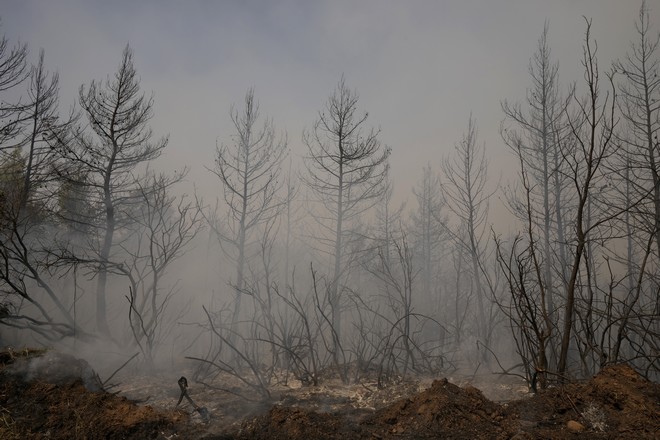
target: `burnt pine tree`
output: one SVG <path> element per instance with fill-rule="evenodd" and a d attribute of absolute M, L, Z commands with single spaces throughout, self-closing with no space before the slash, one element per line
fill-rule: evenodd
<path fill-rule="evenodd" d="M 502 125 L 501 134 L 508 147 L 524 162 L 525 172 L 531 183 L 529 194 L 524 190 L 508 195 L 512 211 L 526 224 L 528 208 L 534 210 L 535 226 L 542 231 L 542 280 L 546 294 L 547 307 L 551 316 L 560 302 L 555 296 L 555 271 L 560 274 L 559 278 L 566 279 L 566 253 L 564 224 L 565 216 L 563 206 L 567 203 L 566 186 L 563 159 L 559 146 L 560 140 L 566 133 L 565 109 L 568 102 L 560 97 L 558 74 L 560 65 L 552 60 L 548 39 L 549 28 L 547 22 L 538 41 L 537 50 L 530 61 L 529 70 L 531 86 L 527 91 L 524 104 L 503 102 L 501 106 L 506 118 Z M 528 207 L 526 202 L 528 195 L 532 202 Z M 558 258 L 559 268 L 554 267 Z"/>
<path fill-rule="evenodd" d="M 433 281 L 439 270 L 438 264 L 441 256 L 440 251 L 441 244 L 445 239 L 446 222 L 443 211 L 444 203 L 439 177 L 432 169 L 430 165 L 423 168 L 421 177 L 412 191 L 417 203 L 417 209 L 411 214 L 411 219 L 417 254 L 420 258 L 419 263 L 422 279 L 423 293 L 425 298 L 429 298 L 437 292 L 433 287 Z"/>
<path fill-rule="evenodd" d="M 26 62 L 28 51 L 27 45 L 23 44 L 11 45 L 10 40 L 3 36 L 0 39 L 0 96 L 2 99 L 0 102 L 0 157 L 6 154 L 12 155 L 11 151 L 16 145 L 16 139 L 22 127 L 20 119 L 24 108 L 20 102 L 14 102 L 6 97 L 7 94 L 23 83 L 29 75 Z"/>
<path fill-rule="evenodd" d="M 38 63 L 31 68 L 27 92 L 29 100 L 24 107 L 24 118 L 25 132 L 22 143 L 22 149 L 26 157 L 26 165 L 23 178 L 23 184 L 20 208 L 25 208 L 30 199 L 40 198 L 44 201 L 52 196 L 52 191 L 42 189 L 55 180 L 56 176 L 52 172 L 57 156 L 50 146 L 58 139 L 65 137 L 70 129 L 77 121 L 77 114 L 72 111 L 66 120 L 62 120 L 59 115 L 59 76 L 57 72 L 50 73 L 44 67 L 44 49 L 39 52 Z"/>
<path fill-rule="evenodd" d="M 488 175 L 488 162 L 485 155 L 485 145 L 477 143 L 477 125 L 472 115 L 470 115 L 467 129 L 460 142 L 456 143 L 454 155 L 445 157 L 442 163 L 442 169 L 445 181 L 441 187 L 448 210 L 455 215 L 460 223 L 456 231 L 448 230 L 456 245 L 461 248 L 471 272 L 472 282 L 472 293 L 476 299 L 476 334 L 487 347 L 494 327 L 492 306 L 487 310 L 489 305 L 486 288 L 489 284 L 483 267 L 486 248 L 485 238 L 488 219 L 488 209 L 489 199 L 496 189 L 491 190 L 487 187 Z"/>
<path fill-rule="evenodd" d="M 622 78 L 618 85 L 619 96 L 618 107 L 625 125 L 625 134 L 619 137 L 625 153 L 625 182 L 630 188 L 630 198 L 640 195 L 644 197 L 644 203 L 640 204 L 641 223 L 655 236 L 656 256 L 660 259 L 660 165 L 658 132 L 660 132 L 660 60 L 660 35 L 652 32 L 649 17 L 649 11 L 644 1 L 639 12 L 639 17 L 636 23 L 637 39 L 631 46 L 625 57 L 614 64 L 614 69 Z"/>
<path fill-rule="evenodd" d="M 232 144 L 220 145 L 216 150 L 215 167 L 211 170 L 221 181 L 225 204 L 228 210 L 226 221 L 220 221 L 217 213 L 207 217 L 211 228 L 215 232 L 224 252 L 236 264 L 235 293 L 233 308 L 232 328 L 235 328 L 240 313 L 242 292 L 244 288 L 246 263 L 248 246 L 257 227 L 268 222 L 278 215 L 285 206 L 285 201 L 278 198 L 278 193 L 283 183 L 280 178 L 282 162 L 287 152 L 287 138 L 276 139 L 275 129 L 271 120 L 267 119 L 261 123 L 259 105 L 254 96 L 254 89 L 249 89 L 245 96 L 244 107 L 240 110 L 233 105 L 230 110 L 230 115 L 235 131 Z"/>
<path fill-rule="evenodd" d="M 358 113 L 358 94 L 347 87 L 343 75 L 336 88 L 311 128 L 303 133 L 303 140 L 309 152 L 304 159 L 306 171 L 301 179 L 311 190 L 315 200 L 324 210 L 313 213 L 319 224 L 319 241 L 323 249 L 332 256 L 332 277 L 327 293 L 332 315 L 331 321 L 338 338 L 341 334 L 341 301 L 342 289 L 340 280 L 344 270 L 346 242 L 349 234 L 348 225 L 362 213 L 376 204 L 385 190 L 383 183 L 386 177 L 390 148 L 382 146 L 378 138 L 379 130 L 365 128 L 368 113 Z"/>
<path fill-rule="evenodd" d="M 140 198 L 133 175 L 140 166 L 158 157 L 169 141 L 166 136 L 155 141 L 149 123 L 153 115 L 153 96 L 147 96 L 140 90 L 140 82 L 134 66 L 132 49 L 127 45 L 123 51 L 119 67 L 115 74 L 104 81 L 93 80 L 88 86 L 82 85 L 79 90 L 79 103 L 87 123 L 85 127 L 78 127 L 70 137 L 59 144 L 57 148 L 63 157 L 65 164 L 59 167 L 58 172 L 65 183 L 75 186 L 89 188 L 85 193 L 97 209 L 84 219 L 77 221 L 87 223 L 86 228 L 91 235 L 90 246 L 73 251 L 68 257 L 78 262 L 83 261 L 97 269 L 96 306 L 97 329 L 102 333 L 109 334 L 107 318 L 106 286 L 112 252 L 116 239 L 116 233 L 130 221 L 128 213 Z"/>
<path fill-rule="evenodd" d="M 27 46 L 21 45 L 11 46 L 5 37 L 0 42 L 0 132 L 0 267 L 0 324 L 20 329 L 30 330 L 47 339 L 56 339 L 66 335 L 76 334 L 77 324 L 61 294 L 52 284 L 53 277 L 45 250 L 53 241 L 54 225 L 50 210 L 51 204 L 50 166 L 54 155 L 45 142 L 52 132 L 59 132 L 64 127 L 58 120 L 57 103 L 58 99 L 57 74 L 50 75 L 44 68 L 44 54 L 40 52 L 38 65 L 28 69 L 26 64 Z M 16 94 L 16 89 L 26 83 L 25 94 Z"/>

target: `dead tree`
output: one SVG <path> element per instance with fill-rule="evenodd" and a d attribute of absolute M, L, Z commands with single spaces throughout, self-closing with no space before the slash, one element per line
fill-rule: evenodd
<path fill-rule="evenodd" d="M 245 96 L 244 107 L 240 110 L 232 105 L 230 115 L 235 131 L 232 145 L 219 145 L 216 150 L 215 167 L 211 170 L 221 181 L 225 205 L 228 210 L 227 221 L 221 221 L 225 216 L 216 212 L 206 215 L 209 225 L 216 235 L 225 254 L 236 263 L 232 328 L 235 333 L 241 308 L 241 299 L 244 286 L 248 245 L 258 227 L 270 221 L 279 214 L 285 202 L 278 194 L 282 186 L 280 178 L 282 162 L 287 152 L 287 138 L 276 139 L 275 129 L 271 120 L 266 119 L 261 126 L 259 105 L 255 98 L 253 89 L 249 89 Z"/>
<path fill-rule="evenodd" d="M 621 234 L 626 240 L 625 253 L 614 254 L 612 259 L 623 264 L 627 269 L 622 293 L 620 288 L 606 291 L 603 312 L 604 328 L 600 340 L 602 362 L 615 362 L 622 360 L 635 363 L 640 370 L 653 371 L 657 357 L 652 354 L 656 345 L 652 340 L 653 335 L 658 333 L 658 319 L 653 317 L 657 308 L 658 259 L 660 255 L 660 170 L 658 164 L 660 148 L 658 137 L 660 130 L 660 50 L 660 34 L 652 31 L 647 3 L 643 1 L 635 25 L 636 37 L 625 56 L 614 63 L 618 94 L 617 108 L 622 119 L 614 138 L 619 147 L 610 168 L 616 190 L 610 202 L 620 207 L 633 206 L 624 212 Z"/>
<path fill-rule="evenodd" d="M 346 249 L 351 246 L 348 242 L 350 234 L 348 225 L 376 203 L 385 189 L 383 183 L 386 176 L 387 165 L 390 149 L 382 146 L 378 138 L 379 131 L 365 128 L 368 113 L 359 114 L 357 105 L 359 98 L 356 92 L 349 89 L 342 77 L 313 126 L 302 135 L 309 154 L 304 159 L 306 170 L 302 180 L 311 190 L 316 203 L 325 211 L 314 211 L 313 217 L 318 221 L 319 231 L 318 239 L 320 246 L 332 259 L 332 274 L 327 292 L 329 305 L 331 309 L 331 322 L 339 340 L 341 336 L 342 290 L 341 279 L 344 272 L 346 260 Z"/>
<path fill-rule="evenodd" d="M 607 188 L 604 170 L 605 162 L 612 153 L 615 122 L 615 98 L 614 91 L 603 94 L 601 88 L 601 81 L 596 54 L 597 46 L 591 38 L 591 21 L 585 18 L 586 28 L 582 62 L 587 93 L 585 99 L 574 98 L 576 109 L 575 114 L 568 114 L 567 120 L 570 126 L 571 140 L 576 144 L 575 148 L 562 148 L 562 154 L 567 165 L 566 173 L 577 199 L 574 219 L 571 223 L 575 234 L 568 240 L 572 249 L 572 259 L 569 263 L 569 277 L 566 284 L 565 303 L 561 326 L 561 342 L 557 370 L 563 376 L 567 371 L 576 313 L 576 300 L 583 281 L 580 276 L 584 272 L 589 276 L 588 258 L 594 258 L 590 255 L 586 255 L 589 242 L 598 238 L 599 228 L 613 221 L 627 209 L 610 209 L 606 206 L 600 206 L 600 211 L 597 216 L 589 212 L 591 197 L 596 188 Z M 585 307 L 590 308 L 593 296 L 589 293 Z"/>
<path fill-rule="evenodd" d="M 4 159 L 0 166 L 0 323 L 6 326 L 30 330 L 47 339 L 58 339 L 65 336 L 82 335 L 72 314 L 52 283 L 52 268 L 46 250 L 57 228 L 47 210 L 43 207 L 28 205 L 22 208 L 25 159 L 18 150 L 14 150 L 14 154 Z"/>
<path fill-rule="evenodd" d="M 80 219 L 95 240 L 91 247 L 73 249 L 69 259 L 74 262 L 82 260 L 93 266 L 97 272 L 96 303 L 96 317 L 98 330 L 104 334 L 109 334 L 106 294 L 108 271 L 112 261 L 112 252 L 116 244 L 116 232 L 126 226 L 129 219 L 126 213 L 138 200 L 132 175 L 139 167 L 158 157 L 169 142 L 166 137 L 153 141 L 153 134 L 148 124 L 153 115 L 153 98 L 141 93 L 139 79 L 133 63 L 133 51 L 126 45 L 116 74 L 104 82 L 94 80 L 87 86 L 81 86 L 79 90 L 79 102 L 84 116 L 87 120 L 87 126 L 77 128 L 69 139 L 58 139 L 55 148 L 60 153 L 62 163 L 57 170 L 63 182 L 88 189 L 91 204 L 96 209 L 86 220 Z"/>
<path fill-rule="evenodd" d="M 139 199 L 138 207 L 130 213 L 134 240 L 124 245 L 124 258 L 111 267 L 110 271 L 126 276 L 131 284 L 130 294 L 127 298 L 129 302 L 129 322 L 134 340 L 141 350 L 148 363 L 152 368 L 156 350 L 177 320 L 167 317 L 168 306 L 176 290 L 176 285 L 163 286 L 163 279 L 172 263 L 183 256 L 188 246 L 202 228 L 202 219 L 200 211 L 184 196 L 177 197 L 171 194 L 173 187 L 183 179 L 186 173 L 185 169 L 182 173 L 168 176 L 163 174 L 151 174 L 146 178 L 138 179 L 135 184 Z"/>
<path fill-rule="evenodd" d="M 432 289 L 434 278 L 440 271 L 439 263 L 441 256 L 439 247 L 446 238 L 446 219 L 443 211 L 444 202 L 439 178 L 429 166 L 423 169 L 421 178 L 413 189 L 413 193 L 417 203 L 417 209 L 411 214 L 412 228 L 412 233 L 415 240 L 414 246 L 419 257 L 423 293 L 425 298 L 430 298 L 432 294 L 436 294 L 435 289 Z"/>
<path fill-rule="evenodd" d="M 640 205 L 638 215 L 641 226 L 655 234 L 656 257 L 660 259 L 660 170 L 658 144 L 658 134 L 660 130 L 660 51 L 660 34 L 652 34 L 648 7 L 644 1 L 639 12 L 639 17 L 635 24 L 638 39 L 631 46 L 625 57 L 614 64 L 614 69 L 621 79 L 618 83 L 619 97 L 617 107 L 624 123 L 624 129 L 617 139 L 627 154 L 623 159 L 624 181 L 630 186 L 631 196 L 640 195 L 645 196 L 644 203 Z"/>
<path fill-rule="evenodd" d="M 0 109 L 0 227 L 0 280 L 1 304 L 4 312 L 0 322 L 11 327 L 28 329 L 50 340 L 82 333 L 67 300 L 55 285 L 57 268 L 51 264 L 47 251 L 59 233 L 59 226 L 54 214 L 57 205 L 52 195 L 57 188 L 51 169 L 56 158 L 48 143 L 55 136 L 60 135 L 69 128 L 72 119 L 67 123 L 60 122 L 58 111 L 58 75 L 46 72 L 44 64 L 44 51 L 40 52 L 38 64 L 29 70 L 25 66 L 26 46 L 16 46 L 12 50 L 4 37 L 0 42 L 0 92 L 13 91 L 27 79 L 26 92 L 18 102 L 10 103 L 4 97 Z"/>
<path fill-rule="evenodd" d="M 393 362 L 401 369 L 401 374 L 405 375 L 409 368 L 416 369 L 412 323 L 413 315 L 413 287 L 419 271 L 415 268 L 411 249 L 404 233 L 400 239 L 393 242 L 395 258 L 388 260 L 381 251 L 379 261 L 376 266 L 371 268 L 371 272 L 377 279 L 381 281 L 386 292 L 386 302 L 391 308 L 393 313 L 391 333 L 394 332 L 391 344 L 387 344 L 388 352 L 387 357 L 397 359 Z M 401 356 L 395 355 L 394 351 L 402 351 Z"/>
<path fill-rule="evenodd" d="M 477 129 L 475 119 L 470 115 L 467 131 L 460 142 L 456 143 L 454 156 L 445 158 L 442 165 L 445 182 L 441 185 L 448 210 L 455 215 L 458 222 L 457 230 L 448 230 L 456 246 L 462 247 L 471 271 L 472 283 L 472 294 L 476 301 L 476 336 L 488 347 L 493 327 L 491 304 L 487 295 L 488 282 L 484 268 L 485 240 L 489 198 L 496 191 L 487 189 L 488 174 L 488 163 L 485 156 L 485 145 L 477 143 Z"/>
<path fill-rule="evenodd" d="M 523 206 L 527 216 L 524 226 L 526 231 L 514 238 L 508 255 L 504 249 L 504 245 L 499 237 L 494 237 L 497 260 L 507 282 L 509 293 L 509 302 L 495 298 L 499 307 L 509 319 L 513 338 L 516 344 L 516 350 L 525 371 L 525 377 L 531 389 L 536 392 L 538 387 L 545 389 L 548 384 L 548 373 L 555 372 L 554 365 L 550 365 L 550 342 L 557 329 L 552 317 L 551 303 L 547 301 L 548 290 L 542 257 L 546 252 L 539 248 L 534 216 L 536 211 L 532 201 L 533 188 L 528 172 L 522 145 L 519 142 L 517 156 L 520 166 L 520 178 L 525 197 Z"/>
<path fill-rule="evenodd" d="M 22 129 L 24 105 L 20 100 L 16 102 L 12 99 L 5 98 L 8 92 L 14 91 L 28 78 L 29 74 L 26 63 L 28 52 L 27 44 L 19 44 L 12 46 L 10 41 L 3 35 L 0 39 L 0 95 L 3 99 L 0 103 L 0 157 L 8 150 L 10 151 L 17 146 L 17 140 Z"/>
<path fill-rule="evenodd" d="M 52 148 L 52 143 L 57 139 L 66 137 L 68 132 L 77 121 L 78 115 L 72 111 L 65 121 L 60 118 L 58 105 L 59 99 L 59 75 L 55 73 L 49 73 L 44 67 L 44 51 L 40 50 L 38 64 L 32 67 L 27 91 L 28 99 L 24 107 L 25 121 L 25 133 L 21 148 L 25 151 L 26 159 L 21 206 L 25 207 L 30 199 L 43 199 L 34 201 L 38 203 L 52 196 L 52 190 L 46 191 L 44 187 L 53 183 L 57 177 L 52 171 L 57 157 Z"/>
<path fill-rule="evenodd" d="M 537 45 L 537 50 L 530 61 L 529 70 L 532 86 L 527 90 L 524 108 L 521 104 L 511 104 L 505 100 L 501 105 L 506 118 L 501 127 L 501 134 L 505 142 L 516 156 L 524 161 L 525 172 L 530 181 L 527 189 L 520 194 L 508 194 L 512 211 L 526 224 L 529 209 L 534 209 L 534 224 L 541 232 L 541 260 L 547 305 L 550 314 L 554 316 L 556 307 L 560 306 L 560 299 L 555 297 L 555 290 L 563 285 L 565 279 L 566 255 L 564 223 L 565 211 L 564 205 L 568 200 L 564 175 L 561 169 L 563 161 L 559 147 L 562 137 L 566 135 L 565 110 L 568 100 L 562 98 L 559 91 L 558 63 L 552 61 L 548 38 L 549 29 L 547 21 Z M 556 284 L 554 273 L 560 273 L 562 283 Z M 529 207 L 525 201 L 528 197 L 534 202 Z"/>

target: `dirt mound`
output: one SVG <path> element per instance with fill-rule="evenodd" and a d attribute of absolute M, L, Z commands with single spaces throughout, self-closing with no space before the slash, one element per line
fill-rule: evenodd
<path fill-rule="evenodd" d="M 571 421 L 576 421 L 585 428 L 580 438 L 653 439 L 660 438 L 660 385 L 647 381 L 627 365 L 606 366 L 601 372 L 585 383 L 574 383 L 541 391 L 532 398 L 509 403 L 508 409 L 513 416 L 518 415 L 520 422 L 521 430 L 547 439 L 562 439 L 571 434 L 566 425 Z"/>
<path fill-rule="evenodd" d="M 81 378 L 75 379 L 69 375 L 65 384 L 61 375 L 56 375 L 57 384 L 45 382 L 42 375 L 33 378 L 34 369 L 28 369 L 29 374 L 19 374 L 20 368 L 14 362 L 20 366 L 39 365 L 38 373 L 43 373 L 47 364 L 30 362 L 31 354 L 27 352 L 16 359 L 15 355 L 9 356 L 5 353 L 0 358 L 3 364 L 9 364 L 0 374 L 0 438 L 7 439 L 41 438 L 56 439 L 89 438 L 118 439 L 143 439 L 163 437 L 167 433 L 172 433 L 186 430 L 187 415 L 181 412 L 171 411 L 158 411 L 149 406 L 139 406 L 125 398 L 104 392 L 91 392 L 84 386 Z M 61 360 L 62 356 L 55 356 Z"/>
<path fill-rule="evenodd" d="M 444 380 L 435 380 L 429 388 L 408 398 L 400 399 L 391 404 L 372 413 L 339 412 L 329 413 L 320 413 L 300 408 L 282 407 L 277 406 L 272 408 L 269 413 L 245 422 L 237 438 L 246 439 L 357 439 L 363 438 L 398 439 L 446 438 L 461 439 L 494 438 L 509 438 L 516 430 L 516 426 L 512 426 L 507 419 L 503 407 L 486 399 L 480 391 L 472 387 L 461 388 Z"/>
<path fill-rule="evenodd" d="M 361 429 L 360 425 L 354 421 L 350 423 L 347 416 L 337 413 L 321 413 L 300 408 L 275 406 L 265 415 L 246 421 L 234 438 L 238 439 L 289 440 L 308 440 L 313 439 L 324 440 L 368 438 L 367 432 Z"/>
<path fill-rule="evenodd" d="M 382 437 L 411 438 L 462 438 L 469 439 L 482 438 L 486 432 L 489 438 L 508 438 L 511 430 L 507 428 L 504 412 L 501 406 L 486 399 L 478 389 L 472 387 L 460 388 L 444 379 L 433 382 L 430 388 L 410 398 L 401 400 L 376 412 L 373 417 L 368 418 L 364 423 L 372 428 L 375 433 Z"/>

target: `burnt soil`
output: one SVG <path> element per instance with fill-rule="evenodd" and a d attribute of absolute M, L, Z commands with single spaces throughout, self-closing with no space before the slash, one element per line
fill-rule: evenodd
<path fill-rule="evenodd" d="M 104 391 L 89 391 L 90 383 L 82 378 L 61 378 L 49 381 L 38 375 L 15 374 L 16 364 L 44 352 L 25 351 L 21 352 L 0 352 L 0 439 L 42 438 L 47 439 L 189 439 L 415 439 L 434 438 L 457 439 L 660 439 L 660 385 L 647 381 L 627 365 L 610 365 L 588 381 L 571 383 L 541 391 L 537 394 L 505 402 L 490 401 L 480 390 L 468 384 L 460 387 L 445 379 L 434 380 L 425 384 L 419 381 L 405 381 L 380 389 L 368 383 L 347 386 L 331 383 L 317 387 L 288 385 L 274 390 L 270 402 L 251 404 L 233 394 L 190 383 L 190 393 L 199 405 L 207 407 L 212 419 L 207 423 L 188 404 L 175 409 L 179 388 L 169 380 L 160 384 L 154 377 L 135 378 L 136 385 L 126 382 L 118 395 Z M 144 392 L 141 404 L 134 400 Z M 87 363 L 79 360 L 82 370 Z"/>

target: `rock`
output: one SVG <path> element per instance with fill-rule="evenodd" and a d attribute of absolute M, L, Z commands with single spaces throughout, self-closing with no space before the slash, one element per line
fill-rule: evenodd
<path fill-rule="evenodd" d="M 585 430 L 585 426 L 578 422 L 573 420 L 569 420 L 566 425 L 568 429 L 572 432 L 582 432 Z"/>

